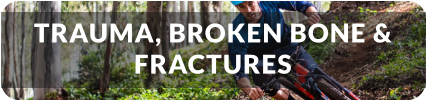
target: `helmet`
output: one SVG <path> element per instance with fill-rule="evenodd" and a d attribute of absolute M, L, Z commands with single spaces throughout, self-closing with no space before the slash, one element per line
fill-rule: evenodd
<path fill-rule="evenodd" d="M 237 5 L 243 3 L 245 1 L 232 1 L 230 2 L 234 5 Z"/>

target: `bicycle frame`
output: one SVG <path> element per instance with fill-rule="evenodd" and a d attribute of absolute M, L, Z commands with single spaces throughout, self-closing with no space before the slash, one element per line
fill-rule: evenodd
<path fill-rule="evenodd" d="M 322 92 L 317 87 L 316 82 L 320 77 L 336 88 L 342 91 L 344 95 L 345 94 L 347 94 L 353 98 L 357 100 L 361 100 L 359 98 L 350 91 L 344 87 L 342 86 L 335 80 L 324 72 L 319 68 L 315 68 L 311 71 L 310 71 L 300 64 L 301 63 L 296 60 L 298 60 L 298 56 L 301 55 L 301 43 L 299 43 L 296 50 L 291 54 L 291 58 L 289 60 L 290 65 L 292 66 L 289 74 L 276 74 L 265 82 L 261 88 L 263 89 L 261 90 L 267 90 L 268 86 L 276 81 L 279 77 L 283 77 L 285 78 L 292 83 L 299 90 L 309 98 L 313 100 L 318 99 L 329 100 L 329 98 Z M 305 48 L 306 46 L 308 44 L 305 44 Z M 307 32 L 304 33 L 307 34 Z"/>

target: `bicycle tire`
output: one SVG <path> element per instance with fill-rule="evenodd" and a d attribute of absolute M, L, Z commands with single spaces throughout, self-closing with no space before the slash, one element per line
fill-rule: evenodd
<path fill-rule="evenodd" d="M 352 96 L 347 93 L 345 93 L 345 97 L 346 96 L 351 100 L 358 100 L 352 97 Z"/>
<path fill-rule="evenodd" d="M 289 81 L 285 78 L 283 77 L 281 77 L 277 79 L 277 82 L 282 85 L 286 88 L 293 92 L 305 100 L 309 100 L 311 99 L 302 92 L 303 91 L 298 90 L 298 88 L 296 87 Z"/>
<path fill-rule="evenodd" d="M 330 84 L 325 80 L 321 78 L 315 83 L 317 83 L 317 87 L 328 97 L 334 100 L 352 100 L 350 99 L 337 88 L 336 88 Z"/>

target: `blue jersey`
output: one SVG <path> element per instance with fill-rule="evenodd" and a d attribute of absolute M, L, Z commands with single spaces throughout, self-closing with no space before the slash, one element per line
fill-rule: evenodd
<path fill-rule="evenodd" d="M 244 17 L 241 13 L 237 15 L 233 22 L 233 30 L 235 30 L 239 24 L 245 24 L 239 32 L 244 42 L 240 42 L 235 35 L 227 38 L 233 38 L 233 43 L 228 43 L 228 50 L 230 58 L 231 64 L 235 69 L 236 66 L 236 55 L 241 55 L 241 59 L 240 63 L 241 67 L 238 73 L 234 75 L 236 80 L 237 80 L 243 77 L 248 77 L 244 72 L 245 65 L 244 64 L 244 55 L 248 54 L 255 55 L 261 60 L 262 55 L 267 54 L 289 54 L 293 52 L 297 47 L 295 43 L 291 43 L 290 36 L 290 27 L 285 24 L 283 17 L 279 9 L 282 9 L 301 12 L 305 14 L 306 9 L 311 6 L 313 6 L 313 4 L 307 1 L 260 1 L 259 5 L 262 10 L 262 16 L 259 22 L 261 26 L 253 28 L 253 31 L 257 31 L 259 34 L 253 36 L 253 39 L 260 39 L 260 43 L 248 43 L 248 25 L 245 21 Z M 276 42 L 269 33 L 268 38 L 268 42 L 264 43 L 264 28 L 264 24 L 268 24 L 275 33 L 276 33 L 277 24 L 281 24 L 281 28 L 281 32 L 276 34 L 281 34 L 281 44 Z"/>

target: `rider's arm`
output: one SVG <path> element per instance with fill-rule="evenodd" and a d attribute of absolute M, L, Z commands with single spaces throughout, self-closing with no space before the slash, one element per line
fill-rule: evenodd
<path fill-rule="evenodd" d="M 247 74 L 244 73 L 244 67 L 245 69 L 244 60 L 245 62 L 244 57 L 247 52 L 248 44 L 246 43 L 239 43 L 235 37 L 233 43 L 228 43 L 228 51 L 231 64 L 234 68 L 235 70 L 237 64 L 237 60 L 236 55 L 240 55 L 240 59 L 238 64 L 240 67 L 240 68 L 237 73 L 234 74 L 234 78 L 236 81 L 238 86 L 238 84 L 239 80 L 243 78 L 249 78 Z M 250 84 L 249 82 L 248 84 Z"/>
<path fill-rule="evenodd" d="M 310 7 L 314 7 L 314 5 L 308 1 L 275 1 L 277 5 L 278 8 L 284 9 L 292 11 L 296 11 L 301 12 L 306 15 L 306 13 L 305 13 L 308 8 Z"/>
<path fill-rule="evenodd" d="M 241 79 L 237 80 L 237 85 L 244 93 L 249 94 L 250 92 L 250 88 L 252 88 L 252 87 L 248 78 L 244 77 L 245 78 L 239 78 Z"/>
<path fill-rule="evenodd" d="M 237 64 L 238 66 L 239 64 L 240 68 L 237 73 L 234 74 L 234 78 L 238 87 L 245 93 L 249 95 L 250 96 L 257 96 L 256 98 L 260 96 L 260 94 L 264 94 L 261 92 L 259 93 L 257 89 L 256 88 L 252 88 L 248 75 L 244 73 L 244 69 L 245 67 L 244 63 L 245 61 L 244 57 L 247 53 L 248 47 L 249 47 L 247 42 L 248 38 L 247 37 L 244 33 L 248 33 L 243 28 L 240 32 L 242 36 L 241 37 L 244 42 L 240 42 L 238 38 L 236 36 L 228 37 L 233 39 L 233 41 L 232 43 L 228 43 L 228 51 L 231 64 L 235 70 Z M 233 30 L 236 30 L 237 26 L 243 21 L 243 17 L 240 13 L 235 20 L 233 22 Z M 240 57 L 239 61 L 237 61 L 236 55 L 240 55 Z M 258 89 L 261 91 L 260 88 Z M 255 91 L 252 93 L 250 92 Z M 236 63 L 239 62 L 238 64 Z"/>
<path fill-rule="evenodd" d="M 248 75 L 244 73 L 244 67 L 245 69 L 244 61 L 245 63 L 244 57 L 247 52 L 248 46 L 248 44 L 246 43 L 235 42 L 238 40 L 235 37 L 233 43 L 228 43 L 228 50 L 231 63 L 235 70 L 237 63 L 236 55 L 240 55 L 239 64 L 237 65 L 240 65 L 240 69 L 234 76 L 235 79 L 238 87 L 246 94 L 252 99 L 256 99 L 262 97 L 264 93 L 263 92 L 259 87 L 253 88 L 252 87 L 250 83 Z M 247 41 L 247 39 L 244 40 Z"/>

